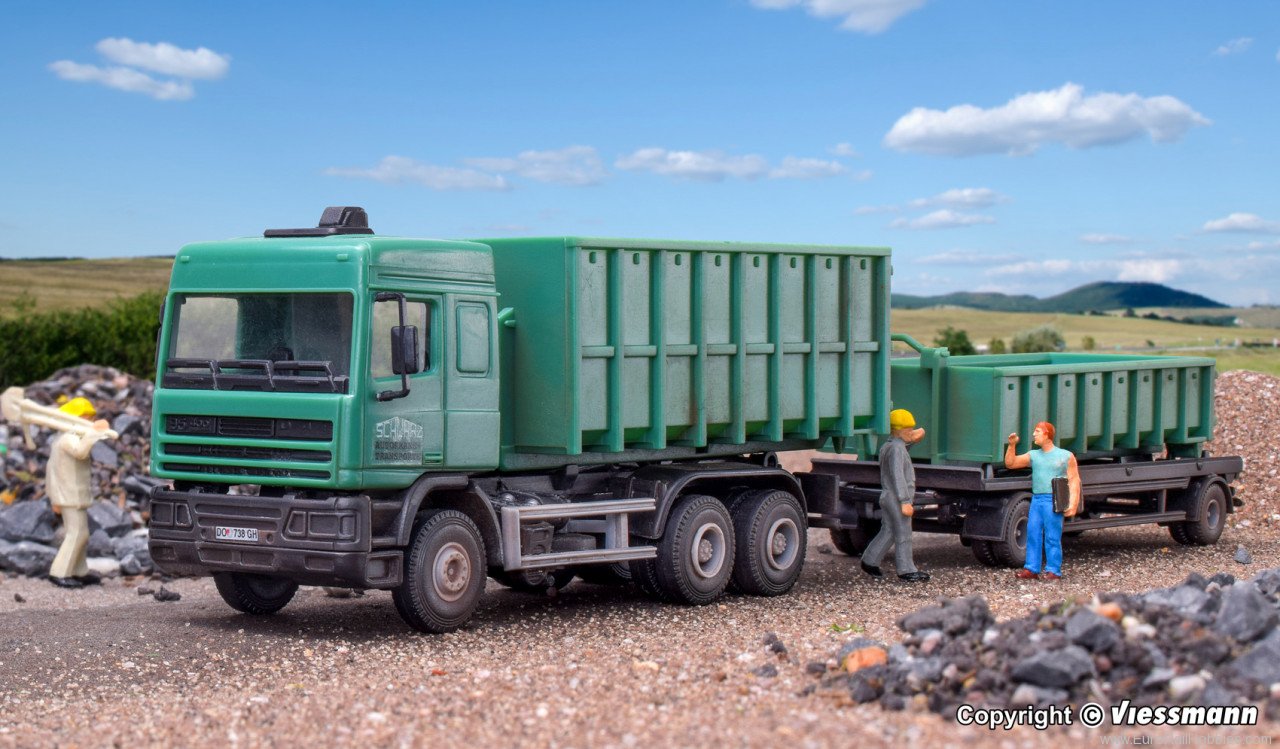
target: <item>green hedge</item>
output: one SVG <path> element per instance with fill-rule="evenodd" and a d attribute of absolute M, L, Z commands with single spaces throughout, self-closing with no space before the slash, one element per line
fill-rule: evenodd
<path fill-rule="evenodd" d="M 11 319 L 0 319 L 0 388 L 28 384 L 42 380 L 61 368 L 88 363 L 114 367 L 135 376 L 151 379 L 155 374 L 156 341 L 159 325 L 159 311 L 163 295 L 154 291 L 133 297 L 117 299 L 103 309 L 90 309 L 25 315 Z"/>

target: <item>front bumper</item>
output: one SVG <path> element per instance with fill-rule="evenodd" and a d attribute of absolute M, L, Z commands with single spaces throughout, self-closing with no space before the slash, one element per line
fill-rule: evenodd
<path fill-rule="evenodd" d="M 234 496 L 214 493 L 172 491 L 160 488 L 151 493 L 150 552 L 155 565 L 167 574 L 205 576 L 220 572 L 241 572 L 287 578 L 301 584 L 369 588 L 393 588 L 400 584 L 404 558 L 401 549 L 371 549 L 370 499 L 366 496 L 341 496 L 318 498 Z M 255 529 L 257 542 L 215 541 L 216 527 Z"/>

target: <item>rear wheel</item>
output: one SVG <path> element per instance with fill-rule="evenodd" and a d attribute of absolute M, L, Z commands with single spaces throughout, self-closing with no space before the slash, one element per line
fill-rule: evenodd
<path fill-rule="evenodd" d="M 1188 491 L 1187 499 L 1188 521 L 1169 525 L 1170 533 L 1174 540 L 1183 545 L 1211 545 L 1217 542 L 1225 526 L 1227 510 L 1227 493 L 1223 485 L 1216 481 L 1201 483 Z"/>
<path fill-rule="evenodd" d="M 981 539 L 971 539 L 971 550 L 977 560 L 982 564 L 989 567 L 998 567 L 1003 565 L 1000 559 L 995 553 L 992 541 Z"/>
<path fill-rule="evenodd" d="M 224 572 L 214 574 L 215 585 L 219 593 L 226 603 L 238 611 L 253 615 L 265 615 L 274 614 L 290 602 L 298 588 L 297 583 L 286 579 L 253 574 Z"/>
<path fill-rule="evenodd" d="M 713 496 L 689 495 L 680 499 L 671 511 L 655 558 L 632 563 L 632 571 L 638 585 L 646 592 L 672 602 L 693 605 L 703 605 L 714 601 L 724 593 L 734 566 L 735 544 L 732 522 L 723 504 Z"/>
<path fill-rule="evenodd" d="M 991 552 L 1000 565 L 1017 568 L 1025 565 L 1026 559 L 1027 530 L 1030 507 L 1029 499 L 1022 498 L 1013 500 L 1014 504 L 1007 510 L 1002 527 L 1000 540 L 987 542 L 991 545 Z"/>
<path fill-rule="evenodd" d="M 802 570 L 806 551 L 807 529 L 803 508 L 793 494 L 780 490 L 762 490 L 748 495 L 736 504 L 732 515 L 736 552 L 731 579 L 733 589 L 752 595 L 775 596 L 784 594 L 794 585 Z"/>
<path fill-rule="evenodd" d="M 830 529 L 830 537 L 833 545 L 844 554 L 859 558 L 880 530 L 882 520 L 875 518 L 859 518 L 857 527 L 845 530 Z"/>
<path fill-rule="evenodd" d="M 479 530 L 469 517 L 455 510 L 435 510 L 423 515 L 415 528 L 406 559 L 402 584 L 393 591 L 393 599 L 398 611 L 408 624 L 419 631 L 434 633 L 452 632 L 462 626 L 474 612 L 485 585 L 486 573 L 485 547 Z"/>

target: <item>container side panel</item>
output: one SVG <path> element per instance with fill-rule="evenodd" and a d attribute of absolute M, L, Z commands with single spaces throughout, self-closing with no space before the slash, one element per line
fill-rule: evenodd
<path fill-rule="evenodd" d="M 757 254 L 742 255 L 741 273 L 742 305 L 741 313 L 743 338 L 739 345 L 745 346 L 746 357 L 744 379 L 743 409 L 745 417 L 747 435 L 755 435 L 764 427 L 768 419 L 771 405 L 769 397 L 771 387 L 769 365 L 773 347 L 769 342 L 769 316 L 775 311 L 770 308 L 768 289 L 768 256 Z"/>
<path fill-rule="evenodd" d="M 593 442 L 599 439 L 608 427 L 608 423 L 605 393 L 608 387 L 608 361 L 604 349 L 608 344 L 608 321 L 604 314 L 579 314 L 576 320 L 580 344 L 584 349 L 584 357 L 580 367 L 580 385 L 582 397 L 579 405 L 580 421 L 584 442 Z M 600 251 L 577 252 L 576 262 L 578 267 L 578 302 L 584 310 L 607 310 L 608 281 L 607 254 Z"/>
<path fill-rule="evenodd" d="M 667 439 L 675 440 L 697 424 L 700 399 L 694 387 L 693 364 L 697 354 L 693 328 L 693 254 L 686 252 L 666 253 L 663 265 L 663 304 L 661 310 L 665 355 L 665 362 L 662 368 L 665 381 L 662 409 Z"/>
<path fill-rule="evenodd" d="M 777 353 L 782 356 L 781 383 L 778 389 L 781 396 L 781 415 L 784 420 L 784 431 L 789 433 L 795 430 L 806 414 L 805 399 L 807 384 L 806 378 L 808 351 L 802 347 L 806 342 L 808 333 L 805 319 L 810 293 L 806 283 L 804 257 L 795 255 L 782 255 L 778 264 L 780 297 L 779 302 L 780 331 L 783 350 Z"/>
<path fill-rule="evenodd" d="M 651 359 L 654 353 L 651 349 L 652 309 L 650 297 L 651 252 L 625 251 L 618 255 L 623 288 L 623 302 L 620 308 L 622 315 L 621 322 L 623 333 L 623 376 L 621 400 L 623 406 L 624 442 L 642 440 L 650 425 L 651 383 Z"/>
<path fill-rule="evenodd" d="M 703 258 L 703 321 L 705 336 L 704 407 L 706 411 L 707 435 L 709 440 L 721 439 L 732 420 L 731 395 L 732 362 L 735 352 L 732 330 L 730 254 L 719 252 L 707 252 Z"/>

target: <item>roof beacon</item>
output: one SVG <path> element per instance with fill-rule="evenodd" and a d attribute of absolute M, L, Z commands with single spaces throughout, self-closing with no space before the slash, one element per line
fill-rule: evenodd
<path fill-rule="evenodd" d="M 354 206 L 331 206 L 324 209 L 317 228 L 269 229 L 264 232 L 264 237 L 272 238 L 287 237 L 314 237 L 349 234 L 374 234 L 368 225 L 368 216 L 363 208 Z"/>

